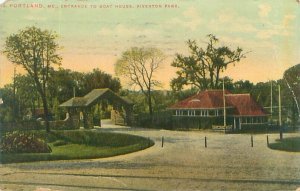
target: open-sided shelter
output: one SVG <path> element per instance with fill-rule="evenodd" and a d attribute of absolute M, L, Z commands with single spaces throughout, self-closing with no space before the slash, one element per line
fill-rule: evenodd
<path fill-rule="evenodd" d="M 85 128 L 92 128 L 94 125 L 94 114 L 91 108 L 96 105 L 101 109 L 101 103 L 105 100 L 109 102 L 109 104 L 113 106 L 113 110 L 118 111 L 125 111 L 124 116 L 124 124 L 131 125 L 132 120 L 133 108 L 133 103 L 127 99 L 121 97 L 116 94 L 111 90 L 107 88 L 103 89 L 95 89 L 90 92 L 83 97 L 75 97 L 68 100 L 59 106 L 66 108 L 69 114 L 69 117 L 74 119 L 79 122 L 80 119 L 82 119 Z M 97 125 L 101 126 L 101 117 Z M 76 125 L 78 124 L 73 124 Z"/>

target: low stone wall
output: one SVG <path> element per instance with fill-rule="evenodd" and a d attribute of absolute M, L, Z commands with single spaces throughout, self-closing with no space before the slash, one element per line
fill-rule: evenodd
<path fill-rule="evenodd" d="M 115 123 L 113 124 L 120 125 L 126 125 L 126 121 L 124 116 L 117 111 L 116 110 L 112 110 L 111 113 L 111 120 Z"/>
<path fill-rule="evenodd" d="M 0 123 L 0 131 L 6 131 L 25 130 L 41 130 L 45 129 L 45 122 L 43 121 L 23 121 L 19 122 L 10 122 Z M 61 130 L 78 129 L 79 127 L 79 121 L 76 119 L 66 118 L 65 120 L 51 121 L 49 123 L 51 131 L 52 130 Z"/>

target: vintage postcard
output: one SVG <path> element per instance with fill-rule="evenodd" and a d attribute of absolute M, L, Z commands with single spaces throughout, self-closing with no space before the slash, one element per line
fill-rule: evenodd
<path fill-rule="evenodd" d="M 300 190 L 300 21 L 300 0 L 294 0 L 78 0 L 0 0 L 0 191 L 53 191 L 110 190 L 158 191 L 163 190 Z"/>

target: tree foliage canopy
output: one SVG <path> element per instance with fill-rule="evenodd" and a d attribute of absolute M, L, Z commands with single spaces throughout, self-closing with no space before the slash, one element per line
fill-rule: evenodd
<path fill-rule="evenodd" d="M 126 79 L 129 86 L 130 87 L 138 86 L 139 88 L 146 97 L 148 101 L 149 111 L 151 115 L 152 112 L 152 105 L 151 92 L 153 88 L 158 86 L 161 84 L 155 78 L 155 74 L 159 68 L 165 58 L 164 54 L 159 49 L 155 48 L 141 48 L 135 47 L 123 52 L 121 58 L 116 62 L 115 69 L 116 75 L 121 76 Z"/>
<path fill-rule="evenodd" d="M 298 64 L 288 69 L 284 72 L 283 78 L 285 81 L 291 93 L 295 104 L 297 108 L 298 114 L 299 117 L 300 115 L 300 105 L 299 107 L 300 99 L 300 64 Z"/>
<path fill-rule="evenodd" d="M 175 59 L 172 64 L 172 66 L 178 68 L 177 74 L 177 78 L 175 78 L 171 81 L 171 85 L 174 90 L 181 90 L 184 86 L 189 85 L 195 86 L 200 89 L 212 89 L 219 88 L 220 73 L 224 71 L 228 66 L 230 64 L 238 62 L 243 58 L 245 58 L 245 54 L 244 54 L 242 49 L 238 47 L 235 51 L 226 46 L 221 46 L 217 47 L 219 40 L 213 34 L 208 35 L 208 40 L 206 48 L 202 48 L 197 45 L 196 41 L 188 40 L 187 44 L 190 51 L 190 56 L 184 56 L 180 54 L 177 54 Z"/>
<path fill-rule="evenodd" d="M 48 112 L 48 108 L 46 90 L 50 72 L 53 68 L 53 64 L 61 64 L 61 58 L 57 52 L 60 46 L 56 43 L 57 35 L 50 31 L 46 30 L 42 30 L 36 27 L 28 27 L 23 30 L 20 30 L 19 33 L 10 35 L 6 40 L 4 53 L 7 55 L 8 60 L 15 64 L 20 65 L 26 70 L 35 83 L 36 88 L 42 99 L 43 103 L 44 111 L 46 126 L 46 130 L 49 131 Z"/>

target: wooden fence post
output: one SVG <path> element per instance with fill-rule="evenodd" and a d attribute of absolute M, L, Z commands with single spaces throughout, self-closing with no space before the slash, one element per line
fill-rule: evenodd
<path fill-rule="evenodd" d="M 205 148 L 207 148 L 207 137 L 205 135 Z"/>
<path fill-rule="evenodd" d="M 269 146 L 269 138 L 267 134 L 267 146 Z"/>
<path fill-rule="evenodd" d="M 161 145 L 163 149 L 164 145 L 164 137 L 162 135 L 162 145 Z"/>
<path fill-rule="evenodd" d="M 251 147 L 253 147 L 253 136 L 251 134 Z"/>
<path fill-rule="evenodd" d="M 281 126 L 280 128 L 280 140 L 284 139 L 283 138 L 283 132 Z"/>

